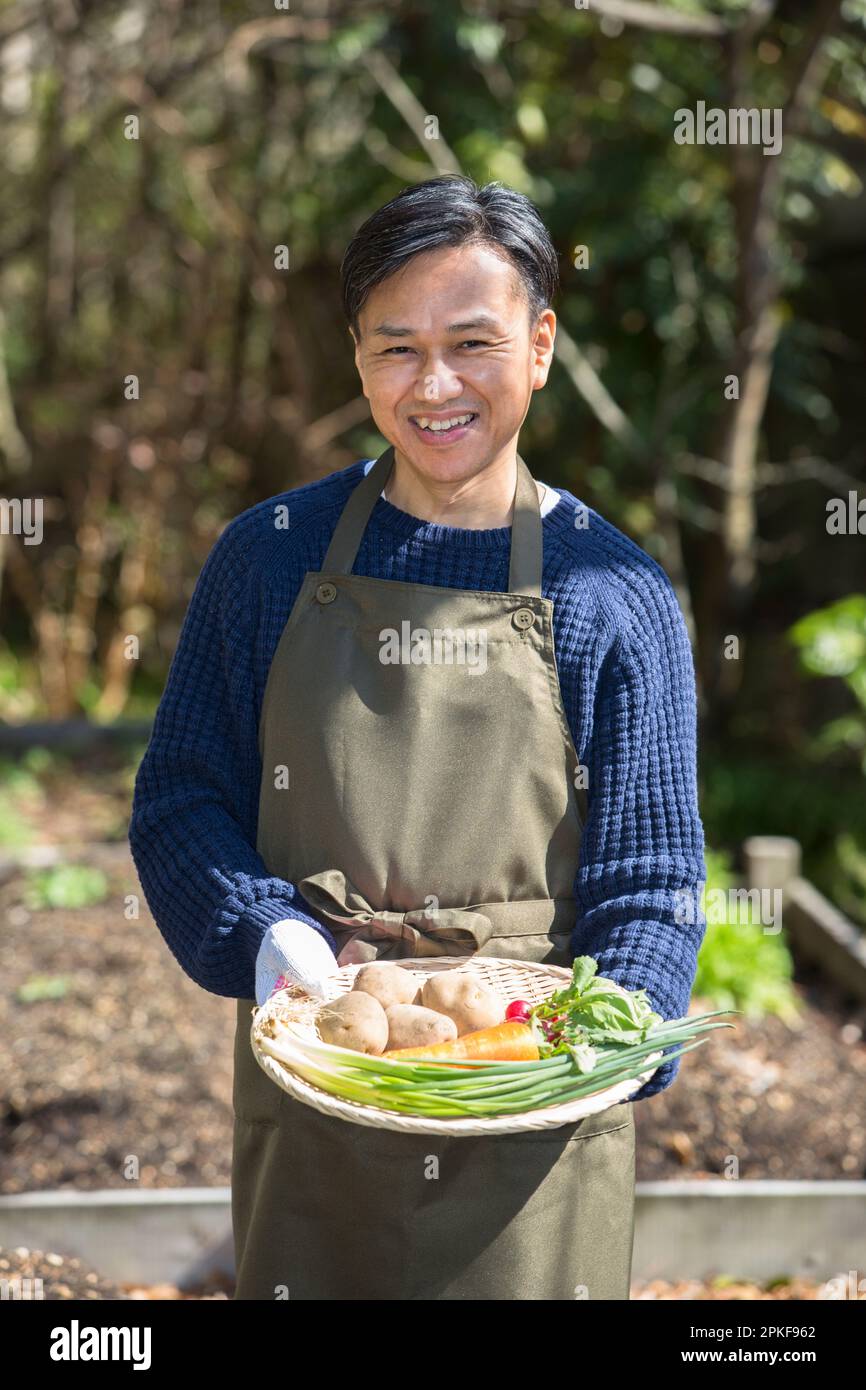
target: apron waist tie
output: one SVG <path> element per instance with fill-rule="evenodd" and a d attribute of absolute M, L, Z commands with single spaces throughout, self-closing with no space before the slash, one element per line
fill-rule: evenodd
<path fill-rule="evenodd" d="M 330 869 L 302 878 L 296 885 L 302 896 L 317 913 L 344 929 L 351 929 L 339 957 L 342 964 L 379 960 L 446 955 L 471 955 L 483 948 L 493 932 L 493 924 L 488 916 L 478 910 L 459 908 L 415 908 L 403 912 L 374 909 L 341 870 Z M 351 961 L 344 954 L 351 944 Z"/>

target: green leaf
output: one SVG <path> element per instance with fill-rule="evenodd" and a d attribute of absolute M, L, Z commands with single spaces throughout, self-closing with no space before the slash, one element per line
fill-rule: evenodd
<path fill-rule="evenodd" d="M 799 649 L 801 660 L 806 669 L 816 674 L 832 676 L 845 676 L 854 672 L 861 663 L 866 663 L 866 595 L 854 594 L 805 616 L 793 625 L 789 631 L 789 637 Z"/>
<path fill-rule="evenodd" d="M 591 1072 L 597 1063 L 597 1050 L 587 1043 L 581 1042 L 566 1046 L 580 1072 L 585 1073 Z"/>
<path fill-rule="evenodd" d="M 57 976 L 37 975 L 27 980 L 16 992 L 16 999 L 22 1003 L 30 1003 L 63 997 L 67 992 L 71 977 L 64 975 Z"/>
<path fill-rule="evenodd" d="M 22 818 L 20 808 L 12 798 L 0 792 L 0 847 L 11 849 L 23 848 L 34 840 L 34 833 Z"/>
<path fill-rule="evenodd" d="M 517 124 L 522 134 L 528 143 L 539 143 L 547 138 L 548 130 L 543 110 L 536 103 L 524 102 L 519 105 L 515 114 Z"/>
<path fill-rule="evenodd" d="M 63 908 L 72 909 L 87 907 L 103 901 L 108 897 L 108 882 L 104 873 L 95 867 L 77 864 L 68 864 L 29 873 L 25 897 L 26 905 L 34 910 Z"/>
<path fill-rule="evenodd" d="M 456 23 L 455 31 L 458 44 L 463 48 L 469 51 L 482 63 L 489 63 L 496 60 L 505 37 L 506 32 L 502 25 L 485 19 L 462 17 Z"/>
<path fill-rule="evenodd" d="M 571 989 L 577 994 L 583 993 L 588 986 L 590 981 L 597 971 L 597 963 L 595 959 L 589 956 L 575 957 L 573 964 Z"/>

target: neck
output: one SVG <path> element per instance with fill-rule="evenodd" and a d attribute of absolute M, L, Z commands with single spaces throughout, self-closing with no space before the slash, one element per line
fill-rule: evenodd
<path fill-rule="evenodd" d="M 442 525 L 475 529 L 501 528 L 511 525 L 517 477 L 517 453 L 515 444 L 473 475 L 458 479 L 433 479 L 419 471 L 406 456 L 396 449 L 394 466 L 385 491 L 386 500 L 399 509 L 426 521 Z M 543 497 L 544 489 L 536 482 L 539 498 Z"/>

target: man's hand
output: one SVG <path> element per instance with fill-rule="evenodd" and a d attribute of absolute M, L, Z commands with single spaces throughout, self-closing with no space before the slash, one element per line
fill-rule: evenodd
<path fill-rule="evenodd" d="M 273 924 L 265 933 L 256 960 L 256 1004 L 261 1007 L 276 989 L 288 983 L 298 984 L 310 994 L 320 998 L 324 996 L 324 983 L 338 968 L 337 960 L 324 938 L 306 923 L 288 918 Z"/>

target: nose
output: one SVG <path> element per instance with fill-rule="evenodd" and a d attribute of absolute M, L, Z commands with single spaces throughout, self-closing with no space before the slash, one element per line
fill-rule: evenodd
<path fill-rule="evenodd" d="M 445 403 L 460 398 L 464 389 L 461 377 L 440 358 L 429 358 L 426 362 L 421 364 L 415 384 L 415 397 L 419 404 L 428 404 Z"/>

